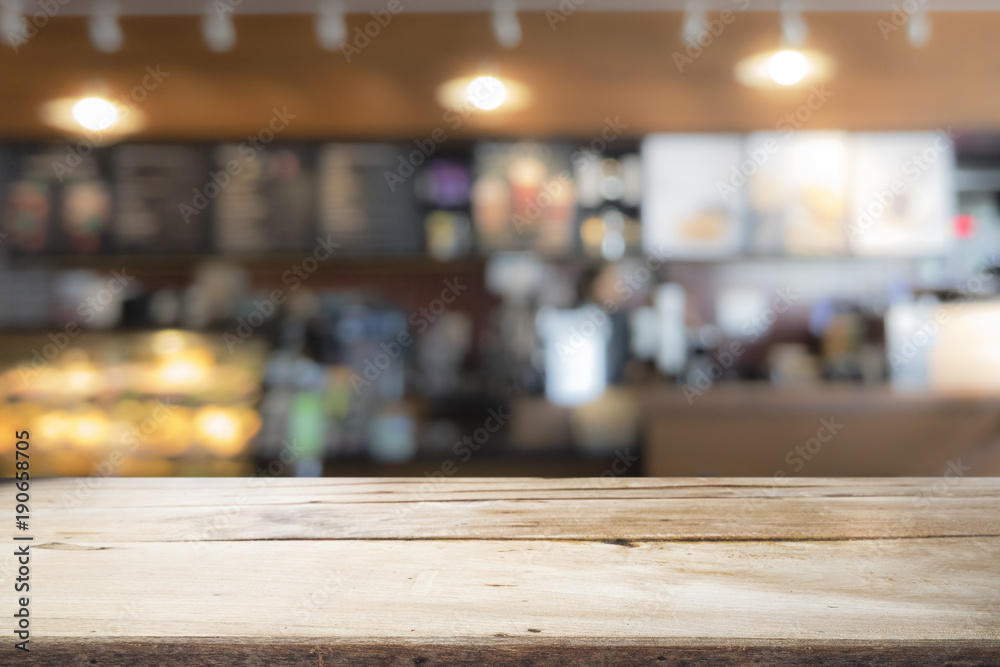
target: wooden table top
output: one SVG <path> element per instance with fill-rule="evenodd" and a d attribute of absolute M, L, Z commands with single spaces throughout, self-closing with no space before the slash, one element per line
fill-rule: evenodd
<path fill-rule="evenodd" d="M 0 664 L 75 665 L 484 665 L 667 665 L 706 661 L 765 664 L 1000 664 L 1000 478 L 751 480 L 747 478 L 517 479 L 70 479 L 31 482 L 31 654 L 14 650 L 12 635 L 0 650 Z M 8 588 L 0 610 L 10 620 L 17 595 Z M 5 582 L 17 566 L 9 555 L 3 561 Z M 13 509 L 14 484 L 3 483 Z"/>

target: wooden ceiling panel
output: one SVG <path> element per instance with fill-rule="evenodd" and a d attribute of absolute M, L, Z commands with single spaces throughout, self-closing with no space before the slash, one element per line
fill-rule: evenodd
<path fill-rule="evenodd" d="M 229 54 L 211 53 L 203 44 L 197 17 L 123 17 L 125 47 L 115 55 L 99 54 L 89 43 L 84 18 L 56 17 L 17 52 L 0 47 L 0 138 L 23 139 L 59 136 L 40 121 L 38 108 L 49 99 L 81 94 L 96 86 L 117 97 L 141 82 L 146 66 L 159 66 L 170 74 L 139 106 L 149 120 L 141 138 L 196 139 L 245 136 L 265 126 L 275 106 L 297 114 L 282 138 L 420 137 L 441 126 L 452 136 L 516 135 L 587 136 L 601 129 L 605 117 L 619 117 L 632 136 L 660 130 L 740 131 L 771 128 L 808 98 L 808 90 L 749 90 L 734 82 L 731 68 L 740 57 L 778 44 L 776 15 L 765 13 L 740 13 L 701 55 L 679 72 L 671 56 L 680 49 L 680 13 L 576 12 L 553 30 L 543 13 L 521 13 L 524 41 L 516 50 L 501 50 L 492 38 L 487 17 L 480 14 L 399 14 L 349 64 L 340 52 L 325 52 L 317 46 L 310 16 L 237 16 L 238 46 Z M 837 61 L 837 74 L 826 86 L 833 96 L 805 125 L 811 129 L 920 129 L 950 124 L 968 130 L 1000 130 L 1000 48 L 1000 13 L 935 13 L 932 42 L 922 50 L 911 48 L 902 29 L 884 38 L 878 27 L 882 14 L 838 12 L 808 15 L 811 46 L 828 52 Z M 450 77 L 470 74 L 492 62 L 502 75 L 522 81 L 532 90 L 533 104 L 521 111 L 472 117 L 454 132 L 433 97 L 437 85 Z M 351 30 L 364 22 L 361 16 L 350 17 Z"/>

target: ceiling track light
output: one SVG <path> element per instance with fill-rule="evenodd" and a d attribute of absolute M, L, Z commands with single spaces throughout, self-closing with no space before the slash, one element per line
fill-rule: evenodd
<path fill-rule="evenodd" d="M 492 24 L 494 36 L 500 46 L 507 49 L 515 48 L 520 44 L 522 36 L 521 26 L 518 18 L 515 0 L 494 0 L 492 14 Z"/>
<path fill-rule="evenodd" d="M 19 36 L 23 29 L 24 21 L 23 8 L 23 4 L 22 0 L 0 0 L 0 33 L 7 44 L 14 47 L 21 41 Z"/>
<path fill-rule="evenodd" d="M 231 51 L 236 44 L 236 33 L 232 18 L 233 9 L 231 4 L 220 2 L 214 2 L 210 0 L 206 5 L 202 20 L 202 33 L 207 47 L 214 52 L 221 53 Z"/>
<path fill-rule="evenodd" d="M 906 33 L 911 46 L 915 48 L 923 48 L 929 41 L 931 36 L 932 30 L 931 20 L 925 7 L 921 7 L 914 13 L 910 16 L 906 26 Z"/>
<path fill-rule="evenodd" d="M 681 36 L 684 43 L 688 45 L 696 44 L 700 35 L 704 32 L 707 21 L 707 14 L 703 2 L 699 0 L 691 0 L 687 5 L 682 25 Z"/>
<path fill-rule="evenodd" d="M 796 48 L 804 45 L 808 37 L 808 26 L 804 18 L 798 3 L 796 0 L 785 0 L 782 4 L 780 14 L 780 19 L 782 40 L 785 45 Z"/>
<path fill-rule="evenodd" d="M 98 0 L 93 3 L 91 15 L 88 25 L 89 37 L 94 48 L 103 53 L 114 53 L 121 49 L 123 42 L 123 34 L 119 24 L 120 7 L 115 0 Z"/>
<path fill-rule="evenodd" d="M 323 49 L 330 51 L 340 49 L 347 37 L 347 27 L 342 0 L 321 0 L 318 6 L 316 18 L 316 34 L 318 42 Z"/>

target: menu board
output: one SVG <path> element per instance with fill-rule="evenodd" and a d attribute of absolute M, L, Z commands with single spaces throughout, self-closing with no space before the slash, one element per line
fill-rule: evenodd
<path fill-rule="evenodd" d="M 414 178 L 399 177 L 400 161 L 406 159 L 406 149 L 389 144 L 328 144 L 321 147 L 318 161 L 319 203 L 319 225 L 321 234 L 329 234 L 347 252 L 370 254 L 415 254 L 424 251 L 424 235 L 414 192 Z M 387 179 L 387 174 L 398 177 Z"/>
<path fill-rule="evenodd" d="M 428 207 L 436 209 L 466 209 L 469 204 L 472 185 L 471 167 L 466 160 L 455 157 L 447 158 L 432 158 L 416 176 L 416 193 L 420 202 Z"/>
<path fill-rule="evenodd" d="M 115 237 L 118 248 L 122 252 L 189 253 L 203 252 L 207 246 L 210 206 L 227 186 L 221 177 L 213 178 L 209 175 L 207 150 L 199 146 L 171 145 L 122 145 L 114 150 L 114 170 L 116 185 Z"/>
<path fill-rule="evenodd" d="M 741 250 L 743 242 L 744 194 L 742 190 L 745 179 L 738 178 L 742 153 L 742 136 L 734 134 L 659 134 L 647 136 L 642 145 L 642 168 L 644 183 L 643 206 L 643 246 L 647 253 L 697 259 L 719 258 L 735 255 Z"/>
<path fill-rule="evenodd" d="M 858 133 L 851 136 L 852 168 L 850 183 L 852 199 L 851 213 L 847 230 L 850 246 L 854 254 L 872 256 L 917 256 L 940 255 L 946 252 L 949 241 L 948 224 L 953 214 L 953 175 L 955 160 L 952 142 L 946 134 L 935 132 L 916 132 L 912 133 Z"/>
<path fill-rule="evenodd" d="M 302 250 L 310 243 L 315 212 L 315 166 L 314 153 L 304 146 L 271 146 L 250 152 L 235 144 L 226 144 L 215 148 L 213 173 L 226 173 L 231 179 L 216 199 L 213 214 L 216 249 L 224 253 L 245 254 L 262 254 L 268 252 L 290 252 Z"/>
<path fill-rule="evenodd" d="M 750 134 L 746 140 L 743 164 L 752 164 L 747 169 L 747 199 L 753 234 L 753 249 L 758 252 L 809 255 L 843 255 L 847 249 L 845 228 L 848 206 L 848 134 L 841 132 L 818 132 L 807 131 L 792 134 L 764 132 Z"/>
<path fill-rule="evenodd" d="M 0 180 L 3 184 L 3 203 L 0 230 L 7 236 L 3 239 L 13 254 L 59 253 L 95 253 L 107 250 L 110 242 L 112 198 L 104 155 L 90 150 L 83 156 L 71 146 L 53 146 L 26 146 L 7 151 L 0 155 Z"/>
<path fill-rule="evenodd" d="M 469 212 L 472 183 L 472 170 L 467 158 L 451 156 L 431 158 L 415 176 L 417 198 L 424 208 L 423 220 L 427 253 L 433 258 L 443 261 L 451 260 L 467 255 L 472 247 L 472 231 Z"/>
<path fill-rule="evenodd" d="M 546 254 L 565 254 L 573 248 L 576 211 L 576 195 L 570 160 L 569 145 L 519 142 L 515 143 L 481 143 L 476 145 L 474 152 L 473 218 L 481 250 L 533 249 Z"/>

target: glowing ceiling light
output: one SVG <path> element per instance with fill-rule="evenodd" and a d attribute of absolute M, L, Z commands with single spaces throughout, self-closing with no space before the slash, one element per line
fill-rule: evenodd
<path fill-rule="evenodd" d="M 736 79 L 747 86 L 764 88 L 785 87 L 823 82 L 832 74 L 833 66 L 831 59 L 822 53 L 799 48 L 806 42 L 809 31 L 800 9 L 798 0 L 783 0 L 780 7 L 781 47 L 777 50 L 758 53 L 744 58 L 737 63 L 734 72 Z"/>
<path fill-rule="evenodd" d="M 72 116 L 79 125 L 88 130 L 95 131 L 102 131 L 110 128 L 118 122 L 119 114 L 117 107 L 108 100 L 97 97 L 88 97 L 80 100 L 72 106 Z"/>
<path fill-rule="evenodd" d="M 461 111 L 462 113 L 475 112 L 492 112 L 500 110 L 509 111 L 528 105 L 529 97 L 526 87 L 517 82 L 487 74 L 479 76 L 453 79 L 442 84 L 437 91 L 437 100 L 444 107 Z"/>
<path fill-rule="evenodd" d="M 106 143 L 114 141 L 144 126 L 143 115 L 137 108 L 131 108 L 96 95 L 88 95 L 83 97 L 71 97 L 55 99 L 44 104 L 40 110 L 40 116 L 44 122 L 69 134 L 85 134 L 95 143 Z"/>
<path fill-rule="evenodd" d="M 809 72 L 809 62 L 803 54 L 795 50 L 784 50 L 772 55 L 768 61 L 768 72 L 771 78 L 780 85 L 785 86 L 794 85 L 801 82 Z"/>
<path fill-rule="evenodd" d="M 818 83 L 827 79 L 833 73 L 833 64 L 829 57 L 816 51 L 792 49 L 782 49 L 754 54 L 739 61 L 734 70 L 735 77 L 741 83 L 748 86 L 762 88 L 781 88 Z"/>
<path fill-rule="evenodd" d="M 500 80 L 491 76 L 480 76 L 472 80 L 468 86 L 466 100 L 480 110 L 494 110 L 503 104 L 506 98 L 506 88 Z"/>

